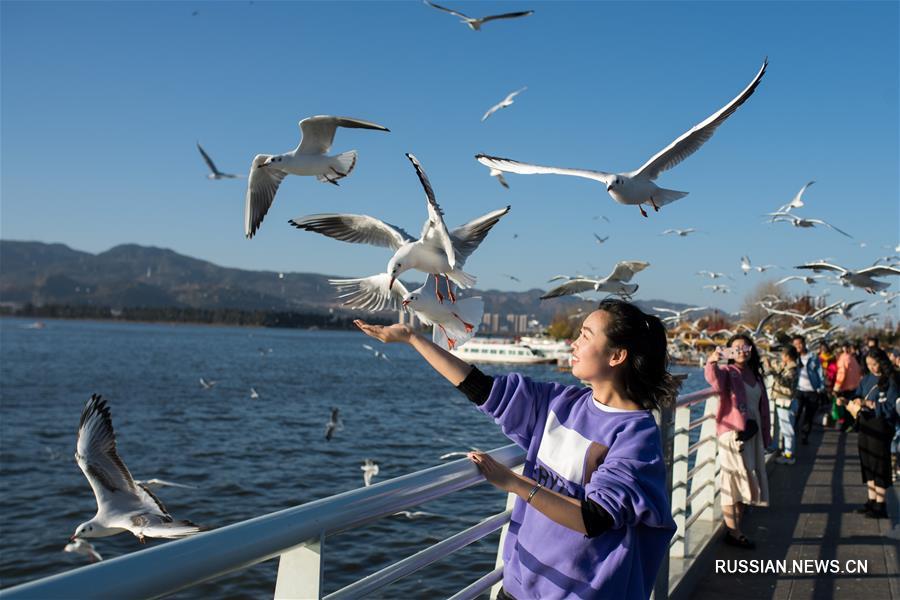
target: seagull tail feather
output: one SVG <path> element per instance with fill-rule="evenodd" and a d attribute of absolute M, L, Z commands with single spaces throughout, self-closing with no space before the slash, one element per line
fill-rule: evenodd
<path fill-rule="evenodd" d="M 349 175 L 355 167 L 357 160 L 357 153 L 354 149 L 332 157 L 329 166 L 329 171 L 323 174 L 317 175 L 317 180 L 321 182 L 334 184 L 339 180 Z"/>
<path fill-rule="evenodd" d="M 664 206 L 682 198 L 688 195 L 688 192 L 678 191 L 669 189 L 661 188 L 655 192 L 653 198 L 653 202 L 658 206 Z"/>
<path fill-rule="evenodd" d="M 470 288 L 474 286 L 476 282 L 476 277 L 464 272 L 460 269 L 455 269 L 446 275 L 461 288 Z"/>

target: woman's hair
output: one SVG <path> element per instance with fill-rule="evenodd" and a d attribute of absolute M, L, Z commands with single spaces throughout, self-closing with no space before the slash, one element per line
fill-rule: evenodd
<path fill-rule="evenodd" d="M 886 352 L 879 348 L 871 348 L 868 353 L 867 358 L 871 358 L 877 362 L 879 366 L 880 373 L 877 385 L 880 391 L 885 391 L 890 387 L 891 379 L 895 377 L 894 368 Z"/>
<path fill-rule="evenodd" d="M 750 357 L 747 362 L 750 371 L 756 375 L 760 381 L 764 381 L 764 374 L 759 353 L 752 339 L 747 334 L 735 334 L 728 339 L 726 346 L 731 347 L 732 343 L 737 340 L 741 340 L 751 347 Z"/>
<path fill-rule="evenodd" d="M 799 352 L 791 345 L 786 345 L 781 348 L 781 352 L 787 355 L 791 360 L 795 362 L 799 360 Z"/>
<path fill-rule="evenodd" d="M 627 350 L 627 356 L 622 380 L 627 397 L 645 409 L 659 409 L 673 402 L 678 392 L 679 383 L 668 371 L 668 362 L 667 337 L 665 327 L 658 317 L 646 314 L 633 304 L 617 299 L 606 299 L 599 303 L 598 309 L 609 314 L 604 332 L 610 347 Z"/>
<path fill-rule="evenodd" d="M 829 344 L 825 341 L 821 341 L 819 344 L 819 348 L 823 350 L 825 351 L 823 352 L 830 354 L 831 352 L 831 348 Z"/>

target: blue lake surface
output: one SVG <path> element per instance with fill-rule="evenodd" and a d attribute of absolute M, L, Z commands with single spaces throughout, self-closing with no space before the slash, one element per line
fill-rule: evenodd
<path fill-rule="evenodd" d="M 363 486 L 361 464 L 369 457 L 381 466 L 376 482 L 439 464 L 440 454 L 476 447 L 489 450 L 510 443 L 497 428 L 407 346 L 382 345 L 360 333 L 157 324 L 47 320 L 45 329 L 27 329 L 28 320 L 0 318 L 0 586 L 6 587 L 81 566 L 85 558 L 61 552 L 77 525 L 95 515 L 96 505 L 90 487 L 73 459 L 80 413 L 91 393 L 101 393 L 109 402 L 121 457 L 137 479 L 161 478 L 198 487 L 194 489 L 163 488 L 158 493 L 172 515 L 215 528 Z M 436 516 L 414 519 L 394 517 L 326 539 L 325 590 L 326 594 L 504 509 L 505 495 L 486 483 L 417 508 Z M 495 566 L 497 533 L 383 590 L 384 598 L 448 597 Z M 183 591 L 178 598 L 272 598 L 278 562 L 274 561 Z M 105 559 L 143 549 L 130 533 L 93 541 Z M 515 367 L 534 379 L 577 384 L 572 376 L 548 366 Z M 340 408 L 344 426 L 329 443 L 323 436 L 332 406 Z M 682 393 L 707 387 L 698 368 L 673 366 L 673 371 L 690 373 Z M 391 360 L 375 359 L 363 344 L 377 345 Z M 481 367 L 488 374 L 507 373 L 509 366 Z M 218 382 L 212 389 L 202 389 L 200 377 Z M 251 386 L 261 395 L 250 400 Z"/>

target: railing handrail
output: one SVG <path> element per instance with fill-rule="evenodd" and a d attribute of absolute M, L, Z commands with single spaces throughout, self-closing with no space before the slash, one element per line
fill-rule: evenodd
<path fill-rule="evenodd" d="M 470 461 L 462 459 L 361 488 L 247 520 L 187 538 L 79 568 L 0 591 L 2 600 L 76 597 L 81 599 L 98 598 L 154 598 L 173 593 L 181 589 L 243 569 L 273 558 L 308 541 L 358 526 L 483 482 L 484 478 Z M 495 459 L 509 467 L 516 467 L 524 461 L 524 451 L 513 443 L 489 452 Z"/>

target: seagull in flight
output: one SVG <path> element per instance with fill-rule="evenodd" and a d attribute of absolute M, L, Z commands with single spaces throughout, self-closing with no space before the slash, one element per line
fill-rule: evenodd
<path fill-rule="evenodd" d="M 88 481 L 94 493 L 97 505 L 97 513 L 93 518 L 79 525 L 70 539 L 105 537 L 128 531 L 134 534 L 143 544 L 145 538 L 179 538 L 198 533 L 203 528 L 189 521 L 174 521 L 162 503 L 148 488 L 135 482 L 116 450 L 116 441 L 109 408 L 100 395 L 93 394 L 82 411 L 78 432 L 75 459 Z"/>
<path fill-rule="evenodd" d="M 339 408 L 331 408 L 331 415 L 329 421 L 326 425 L 325 436 L 326 441 L 330 441 L 332 438 L 335 432 L 343 428 L 342 422 L 341 421 Z"/>
<path fill-rule="evenodd" d="M 814 275 L 812 276 L 788 276 L 781 279 L 773 284 L 777 286 L 782 285 L 790 281 L 796 280 L 801 281 L 808 285 L 815 285 L 817 280 L 822 278 L 825 276 L 818 276 Z"/>
<path fill-rule="evenodd" d="M 510 93 L 500 102 L 491 107 L 483 116 L 481 120 L 483 122 L 499 110 L 511 106 L 514 102 L 514 98 L 527 89 L 527 86 Z"/>
<path fill-rule="evenodd" d="M 714 272 L 705 270 L 697 271 L 697 274 L 713 279 L 721 278 L 727 276 L 723 273 L 719 272 Z"/>
<path fill-rule="evenodd" d="M 664 317 L 660 320 L 664 323 L 673 323 L 677 324 L 683 320 L 685 316 L 693 312 L 704 310 L 708 310 L 709 307 L 704 306 L 700 307 L 692 307 L 680 310 L 661 307 L 651 307 L 654 311 L 671 313 L 671 316 Z"/>
<path fill-rule="evenodd" d="M 489 173 L 490 176 L 496 178 L 500 185 L 506 189 L 509 189 L 509 185 L 503 175 L 503 172 L 497 169 L 490 168 Z"/>
<path fill-rule="evenodd" d="M 802 198 L 809 186 L 813 185 L 816 181 L 810 181 L 804 185 L 791 201 L 777 209 L 774 214 L 785 213 L 789 212 L 793 208 L 800 208 L 804 206 L 804 203 Z"/>
<path fill-rule="evenodd" d="M 250 387 L 250 399 L 259 399 L 260 397 L 259 393 L 256 391 L 254 387 Z"/>
<path fill-rule="evenodd" d="M 800 228 L 812 228 L 818 225 L 823 225 L 830 228 L 847 237 L 852 238 L 852 236 L 844 231 L 820 219 L 816 219 L 802 218 L 796 215 L 786 212 L 780 213 L 770 213 L 766 216 L 772 216 L 771 222 L 788 222 L 795 227 Z"/>
<path fill-rule="evenodd" d="M 853 271 L 837 265 L 821 261 L 793 267 L 799 269 L 809 269 L 817 273 L 825 271 L 830 271 L 838 273 L 838 279 L 842 284 L 861 288 L 871 294 L 884 290 L 890 287 L 889 283 L 877 280 L 874 278 L 900 275 L 900 268 L 891 266 L 876 265 Z"/>
<path fill-rule="evenodd" d="M 389 360 L 386 354 L 374 348 L 368 344 L 363 344 L 362 347 L 367 350 L 373 353 L 374 358 L 380 358 L 384 360 Z M 397 285 L 402 285 L 401 283 Z"/>
<path fill-rule="evenodd" d="M 212 180 L 229 179 L 240 178 L 241 176 L 233 174 L 225 173 L 219 171 L 210 157 L 197 141 L 197 148 L 199 151 L 210 171 L 206 178 Z"/>
<path fill-rule="evenodd" d="M 217 381 L 211 381 L 213 380 L 207 381 L 202 376 L 199 380 L 199 381 L 201 385 L 204 389 L 210 389 L 214 387 L 217 383 Z"/>
<path fill-rule="evenodd" d="M 703 288 L 706 289 L 710 289 L 714 293 L 719 293 L 726 294 L 730 292 L 729 286 L 721 284 L 715 284 L 713 285 L 704 285 Z"/>
<path fill-rule="evenodd" d="M 642 261 L 619 261 L 609 275 L 601 279 L 593 279 L 584 277 L 573 278 L 561 285 L 549 291 L 540 297 L 541 300 L 568 295 L 572 295 L 590 291 L 603 292 L 629 297 L 637 291 L 639 285 L 626 283 L 636 274 L 651 265 Z"/>
<path fill-rule="evenodd" d="M 473 287 L 476 279 L 461 269 L 466 260 L 480 244 L 494 225 L 510 210 L 510 206 L 490 212 L 450 231 L 444 223 L 443 211 L 437 202 L 431 184 L 416 157 L 411 154 L 406 154 L 414 167 L 425 192 L 428 217 L 424 224 L 419 239 L 415 238 L 402 229 L 367 215 L 343 214 L 318 214 L 290 220 L 291 225 L 299 229 L 316 232 L 339 240 L 354 243 L 362 243 L 391 248 L 395 252 L 387 264 L 387 290 L 391 289 L 401 273 L 414 269 L 445 278 L 450 301 L 456 301 L 450 285 L 450 281 L 463 288 Z M 438 298 L 442 303 L 443 297 L 436 284 L 435 291 Z"/>
<path fill-rule="evenodd" d="M 598 245 L 601 245 L 606 242 L 609 238 L 609 236 L 604 237 L 600 237 L 597 233 L 593 234 Z"/>
<path fill-rule="evenodd" d="M 156 490 L 165 487 L 171 487 L 187 489 L 196 489 L 196 486 L 187 485 L 156 478 L 152 478 L 148 480 L 135 480 L 136 484 L 150 490 Z"/>
<path fill-rule="evenodd" d="M 601 171 L 541 166 L 478 153 L 475 158 L 484 165 L 507 172 L 523 174 L 553 174 L 574 176 L 591 179 L 603 183 L 611 197 L 617 202 L 624 205 L 638 205 L 642 216 L 646 217 L 647 213 L 641 205 L 650 205 L 655 210 L 686 196 L 687 192 L 660 188 L 654 182 L 661 173 L 674 167 L 698 150 L 710 139 L 718 127 L 730 116 L 753 94 L 765 72 L 768 63 L 766 59 L 756 75 L 747 87 L 726 105 L 686 132 L 636 170 L 624 173 L 610 173 Z"/>
<path fill-rule="evenodd" d="M 460 18 L 462 23 L 466 24 L 472 31 L 480 31 L 482 25 L 493 20 L 518 18 L 532 15 L 535 11 L 531 10 L 491 15 L 478 18 L 470 17 L 462 13 L 433 3 L 428 0 L 424 0 L 426 4 L 434 8 L 451 14 Z"/>
<path fill-rule="evenodd" d="M 696 232 L 697 230 L 693 228 L 688 228 L 686 229 L 667 229 L 662 232 L 662 235 L 675 234 L 680 237 L 686 237 L 690 234 Z"/>
<path fill-rule="evenodd" d="M 373 477 L 379 474 L 379 465 L 370 459 L 365 459 L 364 464 L 360 467 L 363 472 L 364 485 L 367 487 L 371 485 Z"/>
<path fill-rule="evenodd" d="M 67 544 L 63 549 L 64 552 L 79 554 L 88 557 L 91 562 L 99 562 L 103 560 L 101 555 L 96 550 L 92 544 L 81 538 L 77 538 Z"/>
<path fill-rule="evenodd" d="M 338 185 L 338 181 L 351 173 L 357 162 L 357 152 L 353 150 L 336 155 L 328 156 L 338 127 L 368 129 L 389 132 L 387 128 L 374 123 L 353 118 L 321 115 L 306 118 L 299 122 L 302 137 L 299 145 L 292 151 L 277 155 L 259 154 L 254 157 L 251 165 L 245 200 L 245 234 L 248 239 L 253 237 L 274 200 L 275 195 L 283 179 L 289 174 L 304 176 L 315 176 L 320 182 Z"/>

